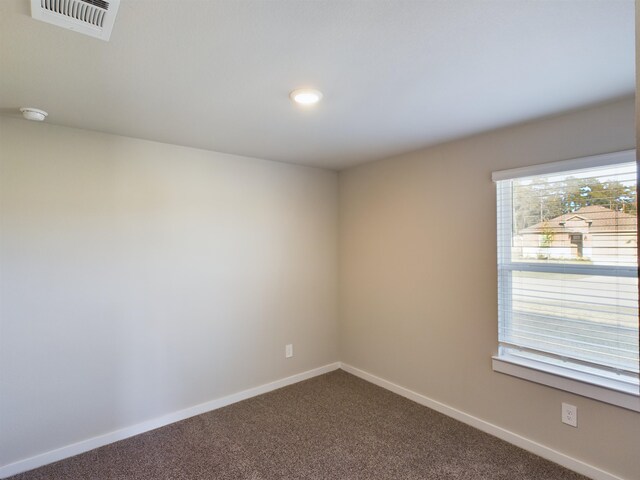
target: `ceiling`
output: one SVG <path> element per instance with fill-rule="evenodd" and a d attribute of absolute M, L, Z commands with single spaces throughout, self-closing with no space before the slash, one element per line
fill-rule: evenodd
<path fill-rule="evenodd" d="M 19 106 L 32 106 L 49 111 L 47 122 L 259 158 L 338 169 L 420 148 L 467 135 L 635 94 L 634 0 L 571 0 L 559 1 L 503 0 L 368 0 L 224 0 L 122 0 L 109 43 L 30 19 L 30 0 L 3 0 L 0 4 L 0 112 L 11 115 Z M 322 90 L 325 99 L 313 108 L 300 108 L 289 101 L 288 92 L 304 85 Z"/>

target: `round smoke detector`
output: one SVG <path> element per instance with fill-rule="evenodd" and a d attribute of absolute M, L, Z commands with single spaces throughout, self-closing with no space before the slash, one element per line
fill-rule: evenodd
<path fill-rule="evenodd" d="M 35 121 L 44 121 L 48 114 L 48 113 L 40 109 L 29 107 L 21 107 L 20 110 L 24 118 L 28 120 Z"/>

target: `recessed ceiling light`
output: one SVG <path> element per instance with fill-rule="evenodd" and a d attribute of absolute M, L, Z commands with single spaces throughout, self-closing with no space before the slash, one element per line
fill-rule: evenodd
<path fill-rule="evenodd" d="M 20 109 L 24 118 L 28 120 L 35 121 L 43 121 L 47 117 L 48 113 L 42 110 L 36 108 L 30 107 L 24 107 Z"/>
<path fill-rule="evenodd" d="M 317 90 L 313 89 L 296 89 L 290 93 L 290 98 L 295 102 L 302 105 L 312 105 L 317 103 L 321 100 L 323 96 L 321 92 Z"/>

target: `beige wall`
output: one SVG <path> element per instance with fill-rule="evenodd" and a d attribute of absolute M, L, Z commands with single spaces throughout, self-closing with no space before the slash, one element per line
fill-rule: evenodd
<path fill-rule="evenodd" d="M 0 117 L 0 306 L 0 465 L 338 360 L 343 361 L 628 479 L 640 472 L 640 457 L 636 454 L 640 414 L 492 372 L 490 358 L 496 351 L 495 196 L 490 171 L 635 147 L 634 102 L 630 100 L 491 133 L 340 172 L 338 204 L 336 173 Z M 579 429 L 564 426 L 559 419 L 562 400 L 579 406 Z M 341 324 L 336 323 L 337 256 L 340 261 L 339 292 Z M 295 358 L 284 360 L 284 343 L 295 344 Z"/>
<path fill-rule="evenodd" d="M 491 371 L 491 357 L 497 350 L 496 200 L 491 171 L 635 148 L 634 99 L 627 100 L 470 138 L 414 153 L 353 168 L 340 173 L 340 323 L 341 360 L 347 363 L 630 480 L 639 478 L 640 464 L 637 445 L 640 438 L 640 414 Z M 565 425 L 559 420 L 562 401 L 578 405 L 579 429 Z"/>
<path fill-rule="evenodd" d="M 0 309 L 0 465 L 11 462 L 338 360 L 336 307 L 337 173 L 217 153 L 0 117 Z M 284 344 L 293 342 L 296 356 L 285 361 Z"/>

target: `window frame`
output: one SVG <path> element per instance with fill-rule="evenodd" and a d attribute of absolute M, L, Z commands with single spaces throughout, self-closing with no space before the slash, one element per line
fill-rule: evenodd
<path fill-rule="evenodd" d="M 555 263 L 513 262 L 511 252 L 511 233 L 508 228 L 501 228 L 505 221 L 513 225 L 513 209 L 510 185 L 506 182 L 498 183 L 503 180 L 512 180 L 529 176 L 548 175 L 574 170 L 626 163 L 636 162 L 636 153 L 634 149 L 617 152 L 494 172 L 491 179 L 496 182 L 497 222 L 497 234 L 503 236 L 497 238 L 497 272 L 499 276 L 505 271 L 526 271 L 556 273 L 578 273 L 590 275 L 625 277 L 638 278 L 638 266 L 587 265 Z M 492 367 L 494 371 L 523 379 L 640 412 L 640 386 L 632 386 L 627 383 L 532 359 L 523 358 L 508 353 L 498 342 L 498 353 L 492 356 Z M 513 308 L 508 304 L 500 304 L 501 301 L 512 302 L 510 295 L 507 300 L 498 298 L 498 308 L 508 323 Z M 503 279 L 502 289 L 510 292 L 511 275 L 505 275 Z"/>

